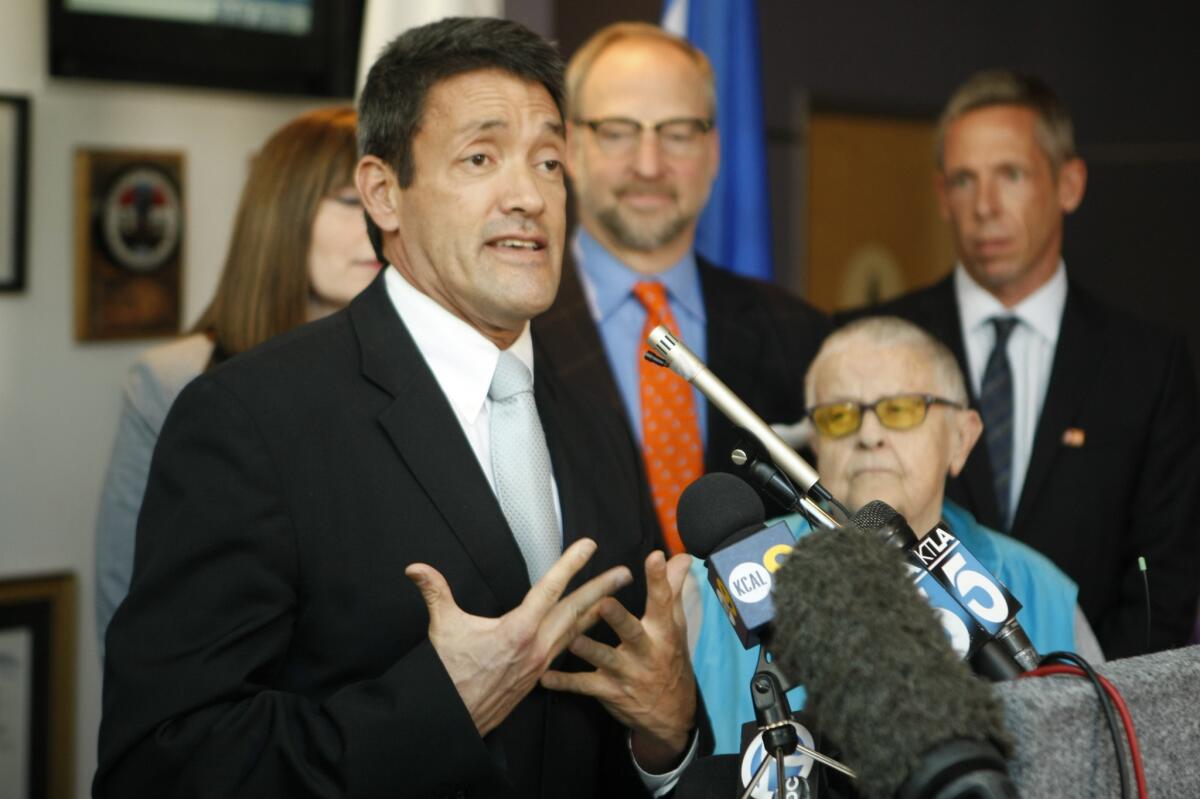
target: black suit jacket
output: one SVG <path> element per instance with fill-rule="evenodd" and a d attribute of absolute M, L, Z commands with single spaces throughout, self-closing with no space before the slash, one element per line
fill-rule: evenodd
<path fill-rule="evenodd" d="M 1196 523 L 1200 457 L 1195 379 L 1184 339 L 1104 304 L 1071 280 L 1063 315 L 1052 371 L 1011 533 L 1046 554 L 1080 585 L 1079 601 L 1109 658 L 1186 644 L 1200 591 L 1200 527 Z M 847 314 L 843 319 L 866 314 L 894 314 L 923 326 L 953 350 L 964 372 L 968 374 L 959 312 L 952 277 L 878 307 Z M 978 444 L 960 476 L 948 485 L 948 497 L 970 509 L 983 524 L 998 528 L 998 514 L 987 448 Z M 1147 558 L 1152 612 L 1149 647 L 1144 590 L 1136 561 L 1140 555 Z M 1068 427 L 1084 431 L 1083 447 L 1062 443 Z"/>
<path fill-rule="evenodd" d="M 830 321 L 820 312 L 776 286 L 737 275 L 716 267 L 697 255 L 706 319 L 706 363 L 716 376 L 768 423 L 795 423 L 805 414 L 804 374 L 830 327 Z M 564 379 L 605 402 L 628 421 L 627 411 L 612 373 L 602 339 L 588 307 L 575 265 L 569 259 L 564 263 L 562 284 L 553 307 L 534 320 L 534 330 L 539 332 L 549 359 Z M 708 409 L 705 471 L 730 471 L 729 454 L 739 439 L 737 429 L 713 406 Z"/>
<path fill-rule="evenodd" d="M 495 618 L 516 606 L 530 588 L 524 561 L 457 419 L 390 302 L 381 277 L 344 311 L 281 337 L 196 379 L 174 403 L 156 450 L 139 525 L 133 584 L 110 628 L 95 796 L 225 796 L 643 796 L 629 756 L 624 730 L 593 700 L 536 688 L 486 740 L 478 734 L 427 636 L 428 610 L 403 569 L 415 561 L 430 563 L 447 578 L 457 604 L 470 613 Z M 616 596 L 638 616 L 646 602 L 642 560 L 658 543 L 651 505 L 638 474 L 636 455 L 619 425 L 558 381 L 537 352 L 536 395 L 561 497 L 565 543 L 590 535 L 600 546 L 575 585 L 618 563 L 630 565 L 636 581 Z M 567 655 L 559 668 L 588 668 Z"/>

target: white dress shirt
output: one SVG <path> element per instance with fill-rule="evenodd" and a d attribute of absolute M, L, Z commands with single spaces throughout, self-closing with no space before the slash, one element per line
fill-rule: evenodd
<path fill-rule="evenodd" d="M 1009 337 L 1007 347 L 1013 386 L 1013 451 L 1008 518 L 1012 518 L 1018 506 L 1051 373 L 1068 287 L 1064 264 L 1061 259 L 1051 279 L 1011 309 L 1007 308 L 969 275 L 960 262 L 955 268 L 954 287 L 959 310 L 970 382 L 974 396 L 979 397 L 985 368 L 995 343 L 995 328 L 989 321 L 998 316 L 1012 316 L 1018 320 Z"/>
<path fill-rule="evenodd" d="M 495 481 L 492 469 L 489 420 L 492 402 L 487 396 L 500 353 L 499 348 L 470 325 L 415 288 L 393 268 L 389 268 L 384 276 L 389 297 L 451 406 L 494 494 Z M 528 323 L 517 339 L 509 349 L 533 374 L 534 367 L 531 332 Z M 562 515 L 556 482 L 551 473 L 551 491 L 561 533 Z"/>
<path fill-rule="evenodd" d="M 489 420 L 492 402 L 487 396 L 500 353 L 499 348 L 475 329 L 410 284 L 394 267 L 387 267 L 385 282 L 389 297 L 451 406 L 493 492 L 495 484 L 491 463 Z M 696 755 L 699 735 L 693 730 L 689 751 L 678 768 L 666 774 L 656 775 L 643 771 L 634 758 L 634 764 L 644 784 L 656 797 L 664 794 L 674 787 L 683 771 Z M 529 323 L 509 349 L 533 374 L 534 364 Z M 556 481 L 551 473 L 551 490 L 560 532 L 562 527 L 562 515 Z"/>

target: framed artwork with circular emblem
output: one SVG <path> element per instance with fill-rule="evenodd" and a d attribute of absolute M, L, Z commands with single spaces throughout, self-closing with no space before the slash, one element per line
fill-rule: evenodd
<path fill-rule="evenodd" d="M 184 203 L 184 159 L 182 153 L 93 150 L 78 150 L 75 158 L 76 198 L 75 221 L 76 251 L 76 339 L 85 340 L 140 338 L 178 334 L 181 320 L 182 250 L 185 230 Z"/>

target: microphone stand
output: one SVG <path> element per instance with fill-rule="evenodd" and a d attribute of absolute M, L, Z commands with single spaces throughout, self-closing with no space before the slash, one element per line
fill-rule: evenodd
<path fill-rule="evenodd" d="M 748 799 L 772 763 L 776 766 L 778 796 L 783 799 L 786 780 L 786 756 L 798 751 L 823 764 L 842 772 L 853 779 L 857 778 L 855 772 L 843 764 L 800 743 L 786 694 L 790 682 L 772 662 L 768 661 L 765 647 L 760 647 L 756 672 L 751 682 L 750 688 L 758 727 L 761 732 L 766 755 L 741 795 L 740 799 Z"/>
<path fill-rule="evenodd" d="M 738 472 L 749 484 L 766 494 L 787 511 L 802 514 L 814 529 L 839 529 L 850 514 L 843 505 L 830 495 L 827 500 L 841 516 L 840 520 L 828 513 L 809 497 L 798 492 L 784 473 L 772 462 L 744 438 L 730 453 L 730 460 L 737 468 Z"/>
<path fill-rule="evenodd" d="M 781 471 L 803 489 L 799 496 L 799 501 L 805 512 L 822 526 L 835 530 L 839 525 L 820 508 L 816 501 L 834 502 L 834 497 L 820 484 L 817 472 L 806 462 L 731 390 L 664 325 L 659 325 L 651 331 L 646 340 L 651 349 L 643 354 L 646 360 L 658 366 L 671 369 L 702 393 L 713 405 L 737 427 L 752 436 Z"/>

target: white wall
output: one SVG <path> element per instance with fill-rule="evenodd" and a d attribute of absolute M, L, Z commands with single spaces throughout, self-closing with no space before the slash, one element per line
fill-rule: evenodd
<path fill-rule="evenodd" d="M 93 522 L 101 481 L 115 430 L 120 386 L 126 368 L 140 350 L 154 342 L 76 344 L 73 338 L 73 153 L 77 147 L 153 148 L 183 151 L 186 161 L 185 322 L 194 320 L 214 289 L 250 153 L 279 125 L 302 110 L 330 102 L 228 92 L 51 79 L 47 74 L 45 0 L 4 0 L 0 8 L 0 93 L 26 94 L 31 98 L 31 169 L 26 292 L 0 295 L 0 578 L 70 569 L 77 575 L 80 592 L 76 697 L 76 796 L 87 797 L 94 768 L 101 679 L 93 623 Z"/>

